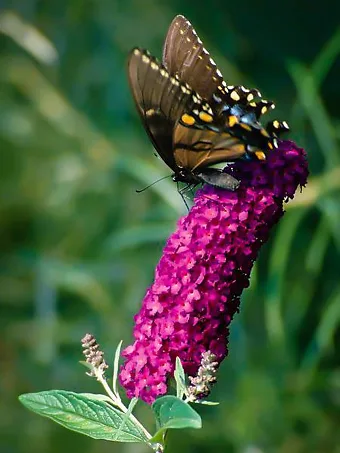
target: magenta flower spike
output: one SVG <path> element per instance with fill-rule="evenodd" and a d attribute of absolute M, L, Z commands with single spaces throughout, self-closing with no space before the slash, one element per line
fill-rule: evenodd
<path fill-rule="evenodd" d="M 228 352 L 227 346 L 230 323 L 238 309 L 243 289 L 249 286 L 250 273 L 262 244 L 267 241 L 271 229 L 284 214 L 283 202 L 293 198 L 297 187 L 306 185 L 308 169 L 305 151 L 290 141 L 281 141 L 278 148 L 270 153 L 265 161 L 238 161 L 228 168 L 228 172 L 241 181 L 240 187 L 234 192 L 207 186 L 197 192 L 194 205 L 188 214 L 179 220 L 176 231 L 169 238 L 155 272 L 154 282 L 145 295 L 140 312 L 135 316 L 134 343 L 123 351 L 125 362 L 120 371 L 120 382 L 126 390 L 128 397 L 138 397 L 151 404 L 157 397 L 166 393 L 168 378 L 173 375 L 176 356 L 180 358 L 187 375 L 195 376 L 201 364 L 202 354 L 211 351 L 219 365 Z"/>

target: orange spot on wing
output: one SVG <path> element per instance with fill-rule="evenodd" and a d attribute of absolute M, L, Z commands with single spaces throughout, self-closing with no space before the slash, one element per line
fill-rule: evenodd
<path fill-rule="evenodd" d="M 186 125 L 190 126 L 194 124 L 195 124 L 195 120 L 194 117 L 191 116 L 187 114 L 183 114 L 181 118 L 182 122 Z"/>

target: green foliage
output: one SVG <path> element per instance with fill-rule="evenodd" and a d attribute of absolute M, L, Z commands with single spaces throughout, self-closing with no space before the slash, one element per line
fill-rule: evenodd
<path fill-rule="evenodd" d="M 185 208 L 171 180 L 164 180 L 140 195 L 134 192 L 168 173 L 164 165 L 153 156 L 151 145 L 143 131 L 128 90 L 125 71 L 127 53 L 135 44 L 147 48 L 160 57 L 165 30 L 176 13 L 188 15 L 230 84 L 254 86 L 277 104 L 272 117 L 286 119 L 292 128 L 291 138 L 308 151 L 311 174 L 308 186 L 287 207 L 287 212 L 258 258 L 249 289 L 244 293 L 240 313 L 231 324 L 230 355 L 219 371 L 219 380 L 212 397 L 222 403 L 216 408 L 201 407 L 205 430 L 186 431 L 185 437 L 173 429 L 169 435 L 173 451 L 244 453 L 250 451 L 288 453 L 336 453 L 339 444 L 337 412 L 340 383 L 336 341 L 339 329 L 340 176 L 339 127 L 339 75 L 340 33 L 338 28 L 339 4 L 334 1 L 326 20 L 321 20 L 320 4 L 286 1 L 279 12 L 271 2 L 220 2 L 183 4 L 177 0 L 163 5 L 154 0 L 148 2 L 4 0 L 0 14 L 0 187 L 0 242 L 2 253 L 0 283 L 1 373 L 0 450 L 16 453 L 58 453 L 66 448 L 74 453 L 124 452 L 124 445 L 85 439 L 27 412 L 17 401 L 18 394 L 44 388 L 69 388 L 89 392 L 96 391 L 77 363 L 81 357 L 80 339 L 87 330 L 96 334 L 107 352 L 122 338 L 130 345 L 133 318 L 152 276 L 168 234 Z M 148 418 L 148 408 L 140 404 L 137 408 L 139 419 Z"/>
<path fill-rule="evenodd" d="M 93 398 L 72 392 L 58 390 L 44 391 L 46 392 L 24 394 L 19 397 L 20 402 L 29 409 L 38 414 L 47 417 L 69 429 L 96 439 L 120 442 L 142 442 L 147 443 L 148 440 L 138 426 L 133 423 L 129 417 L 129 413 L 125 414 L 103 401 L 97 398 Z"/>
<path fill-rule="evenodd" d="M 122 343 L 122 341 L 120 341 L 116 349 L 114 359 L 113 369 L 112 386 L 114 394 L 118 395 L 118 381 L 119 363 L 120 355 Z"/>
<path fill-rule="evenodd" d="M 174 396 L 167 395 L 159 398 L 153 403 L 152 408 L 155 415 L 158 427 L 158 430 L 151 440 L 154 442 L 162 442 L 162 438 L 165 431 L 169 429 L 178 429 L 189 428 L 200 429 L 202 426 L 202 421 L 199 415 L 191 406 L 180 399 Z"/>
<path fill-rule="evenodd" d="M 180 357 L 176 357 L 176 363 L 175 368 L 174 377 L 176 384 L 176 394 L 177 398 L 182 399 L 185 393 L 186 386 L 186 382 L 185 373 L 181 362 L 179 358 Z"/>

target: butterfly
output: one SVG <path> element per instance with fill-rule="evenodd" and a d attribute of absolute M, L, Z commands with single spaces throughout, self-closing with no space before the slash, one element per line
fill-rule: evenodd
<path fill-rule="evenodd" d="M 241 158 L 266 160 L 266 154 L 277 146 L 277 139 L 280 133 L 289 129 L 286 122 L 273 121 L 265 127 L 259 122 L 261 115 L 274 108 L 274 103 L 262 99 L 259 91 L 241 86 L 228 86 L 216 64 L 206 49 L 189 21 L 181 15 L 175 17 L 170 26 L 164 43 L 162 64 L 146 50 L 135 48 L 131 51 L 128 61 L 128 79 L 134 100 L 144 126 L 159 156 L 173 170 L 173 181 L 183 182 L 190 186 L 205 183 L 234 191 L 239 185 L 239 181 L 224 171 L 213 167 L 213 165 L 231 162 Z"/>

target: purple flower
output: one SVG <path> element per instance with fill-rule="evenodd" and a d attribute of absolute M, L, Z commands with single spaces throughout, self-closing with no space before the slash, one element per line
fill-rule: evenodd
<path fill-rule="evenodd" d="M 167 378 L 173 374 L 176 355 L 181 359 L 185 372 L 190 376 L 195 376 L 200 366 L 203 352 L 209 351 L 216 356 L 216 362 L 220 363 L 227 354 L 227 346 L 230 322 L 238 310 L 242 291 L 249 286 L 249 278 L 252 267 L 261 246 L 268 238 L 270 230 L 283 215 L 283 202 L 293 197 L 297 188 L 306 184 L 308 169 L 305 151 L 289 141 L 281 141 L 278 149 L 272 152 L 265 161 L 238 161 L 227 170 L 241 181 L 239 189 L 234 192 L 207 186 L 197 192 L 194 205 L 188 214 L 179 220 L 177 229 L 169 238 L 155 272 L 155 281 L 147 291 L 140 311 L 135 317 L 134 337 L 136 341 L 124 350 L 123 355 L 126 359 L 120 373 L 120 382 L 125 388 L 129 397 L 136 396 L 149 403 L 167 391 Z"/>

